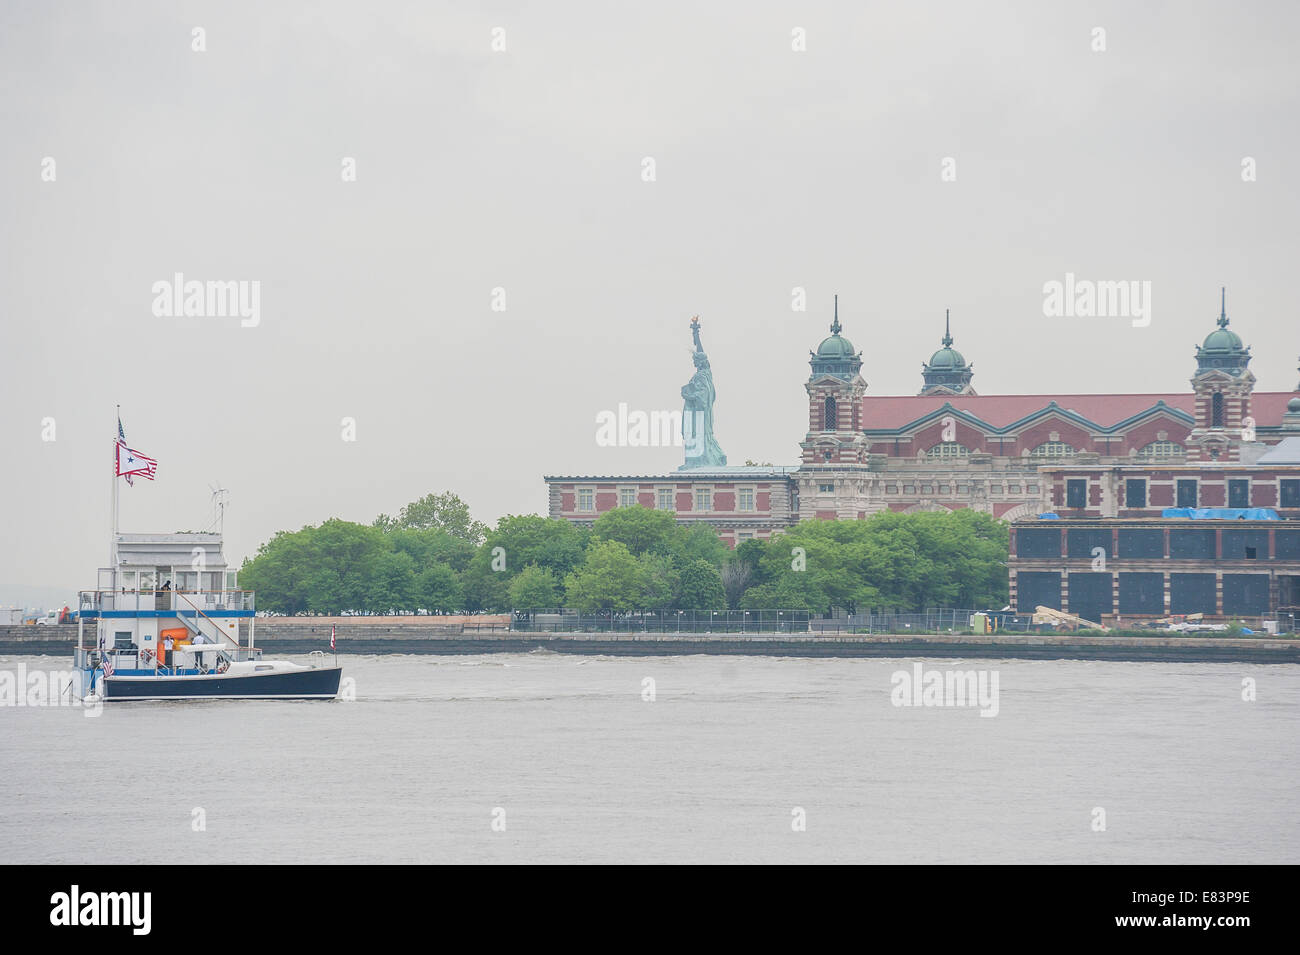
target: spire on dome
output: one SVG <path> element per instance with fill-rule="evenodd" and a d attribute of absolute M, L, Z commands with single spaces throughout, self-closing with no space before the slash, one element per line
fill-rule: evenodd
<path fill-rule="evenodd" d="M 953 341 L 950 332 L 950 325 L 949 310 L 945 308 L 945 334 L 942 340 L 942 344 L 946 347 L 951 345 Z"/>
<path fill-rule="evenodd" d="M 837 335 L 840 333 L 842 327 L 840 324 L 838 317 L 838 297 L 837 293 L 834 297 L 834 317 L 830 328 L 831 333 Z"/>
<path fill-rule="evenodd" d="M 1226 315 L 1226 287 L 1221 287 L 1221 314 L 1218 320 L 1218 324 L 1220 328 L 1226 327 L 1229 323 L 1228 317 Z"/>

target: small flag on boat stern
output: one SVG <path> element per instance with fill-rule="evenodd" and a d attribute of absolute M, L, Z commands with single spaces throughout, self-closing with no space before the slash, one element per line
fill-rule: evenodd
<path fill-rule="evenodd" d="M 331 642 L 330 640 L 332 650 L 336 649 L 336 626 L 332 625 L 331 630 Z"/>

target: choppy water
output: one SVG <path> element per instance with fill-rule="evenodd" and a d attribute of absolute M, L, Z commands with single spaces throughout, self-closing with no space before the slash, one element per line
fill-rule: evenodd
<path fill-rule="evenodd" d="M 926 669 L 997 670 L 999 715 L 983 719 L 976 708 L 897 708 L 890 703 L 891 674 L 915 661 L 704 657 L 618 658 L 538 654 L 467 657 L 393 656 L 339 657 L 356 686 L 355 703 L 111 703 L 97 719 L 72 708 L 0 707 L 0 862 L 123 863 L 381 862 L 1300 862 L 1296 801 L 1300 772 L 1300 666 L 931 660 Z M 0 670 L 66 667 L 68 661 L 47 657 L 0 657 Z M 1241 700 L 1245 677 L 1257 680 L 1257 701 Z M 1106 832 L 1092 831 L 1094 807 L 1105 809 Z M 806 812 L 806 831 L 791 830 L 795 806 Z M 206 831 L 193 831 L 194 809 L 205 811 Z M 655 680 L 655 701 L 642 699 L 646 677 Z M 491 828 L 496 808 L 504 809 L 505 832 Z"/>

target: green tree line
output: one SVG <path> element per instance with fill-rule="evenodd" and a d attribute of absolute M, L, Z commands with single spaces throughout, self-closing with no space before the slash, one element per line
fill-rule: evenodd
<path fill-rule="evenodd" d="M 333 519 L 295 531 L 277 532 L 241 569 L 241 587 L 258 591 L 258 609 L 285 614 L 502 612 L 513 609 L 568 608 L 581 611 L 773 609 L 918 611 L 937 606 L 972 608 L 1000 607 L 1007 602 L 1008 527 L 987 515 L 969 510 L 907 514 L 883 513 L 865 520 L 803 522 L 767 540 L 745 541 L 733 552 L 706 525 L 679 525 L 672 513 L 637 506 L 606 511 L 590 528 L 535 515 L 508 515 L 492 529 L 472 519 L 468 507 L 454 494 L 430 495 L 368 525 Z"/>

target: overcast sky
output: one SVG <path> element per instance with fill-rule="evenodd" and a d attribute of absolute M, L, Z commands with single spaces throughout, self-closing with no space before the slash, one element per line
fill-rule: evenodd
<path fill-rule="evenodd" d="M 681 464 L 681 448 L 602 448 L 594 441 L 598 411 L 680 409 L 679 387 L 691 377 L 689 317 L 698 312 L 717 387 L 717 438 L 732 462 L 794 463 L 806 426 L 807 353 L 826 333 L 834 293 L 872 394 L 915 394 L 950 307 L 956 346 L 972 361 L 979 393 L 1186 392 L 1196 343 L 1213 328 L 1223 283 L 1233 326 L 1253 348 L 1260 391 L 1296 388 L 1300 335 L 1295 292 L 1300 11 L 1294 3 L 669 3 L 5 3 L 0 6 L 0 434 L 4 451 L 0 604 L 90 588 L 107 557 L 115 403 L 132 446 L 159 459 L 158 480 L 122 489 L 123 531 L 204 529 L 213 485 L 228 487 L 227 556 L 239 562 L 275 532 L 335 517 L 366 522 L 430 491 L 454 490 L 489 524 L 506 513 L 546 513 L 543 474 L 658 473 Z M 1065 277 L 1151 282 L 1151 320 L 1044 317 L 1043 284 Z M 260 281 L 260 319 L 155 316 L 153 285 L 178 273 L 189 279 Z M 792 288 L 807 289 L 808 311 L 791 310 Z M 356 419 L 356 441 L 343 441 L 342 418 Z M 356 181 L 343 181 L 343 158 L 355 158 Z M 1243 182 L 1244 158 L 1254 159 L 1258 181 Z M 505 311 L 493 311 L 493 289 L 505 289 Z"/>

